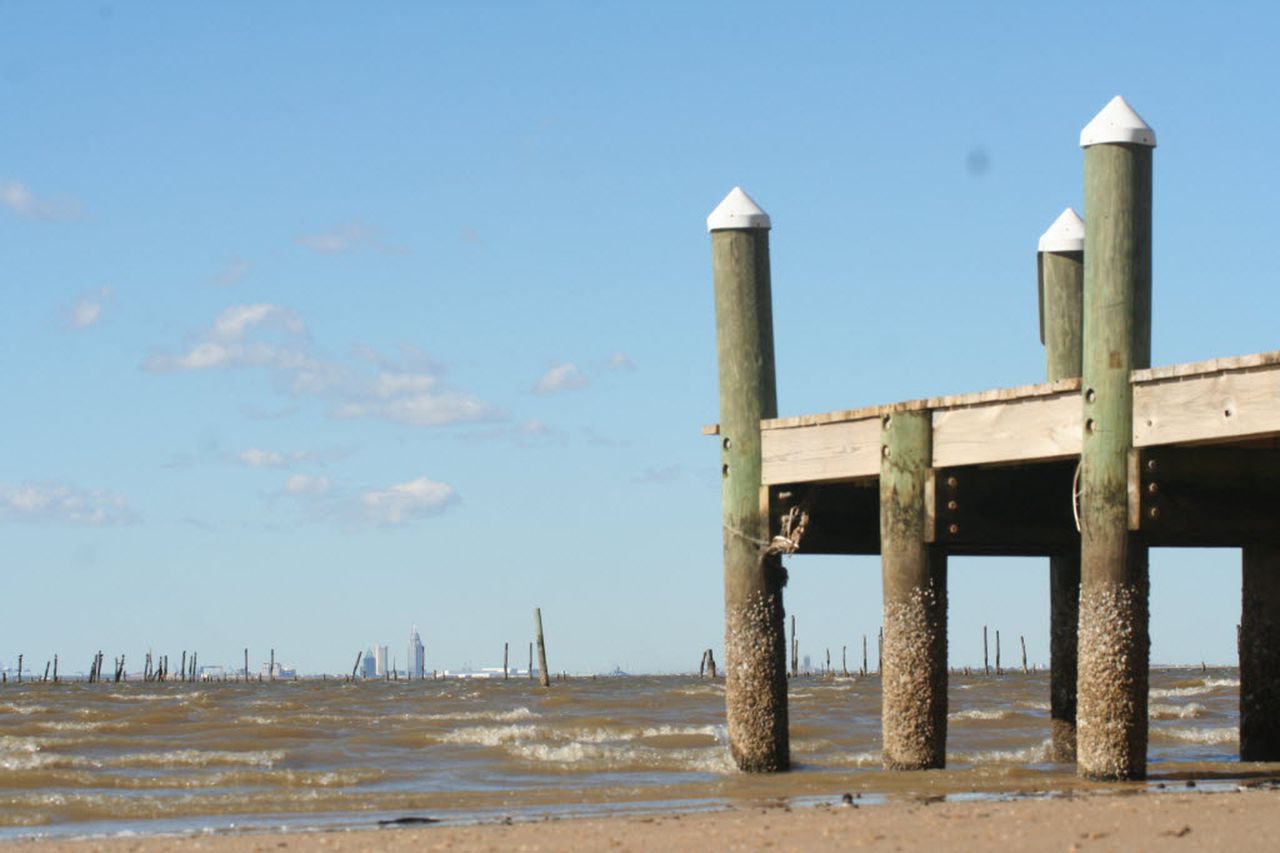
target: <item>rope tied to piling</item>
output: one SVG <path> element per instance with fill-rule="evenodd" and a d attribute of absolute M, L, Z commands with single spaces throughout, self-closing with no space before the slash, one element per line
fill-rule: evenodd
<path fill-rule="evenodd" d="M 1073 476 L 1072 489 L 1072 508 L 1075 527 L 1078 533 L 1082 533 L 1081 513 L 1080 502 L 1082 495 L 1082 491 L 1080 487 L 1080 481 L 1083 461 L 1078 462 Z"/>
<path fill-rule="evenodd" d="M 730 525 L 726 521 L 723 525 L 726 531 L 757 546 L 761 560 L 773 554 L 793 554 L 798 551 L 809 520 L 809 513 L 799 506 L 792 506 L 780 520 L 780 533 L 768 540 L 752 536 Z"/>

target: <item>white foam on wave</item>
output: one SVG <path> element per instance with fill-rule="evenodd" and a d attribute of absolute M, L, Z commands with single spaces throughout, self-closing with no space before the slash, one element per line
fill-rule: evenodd
<path fill-rule="evenodd" d="M 1010 711 L 999 709 L 968 709 L 968 710 L 953 712 L 948 714 L 948 719 L 953 721 L 964 720 L 998 720 L 1005 719 L 1013 715 Z"/>
<path fill-rule="evenodd" d="M 1185 742 L 1212 745 L 1235 743 L 1238 741 L 1238 730 L 1234 727 L 1206 728 L 1176 727 L 1161 727 L 1152 730 L 1152 733 L 1164 737 Z"/>
<path fill-rule="evenodd" d="M 172 767 L 234 765 L 262 767 L 272 767 L 278 762 L 284 759 L 285 754 L 283 750 L 234 751 L 182 749 L 162 752 L 136 753 L 105 759 L 103 763 L 109 766 L 139 766 Z"/>
<path fill-rule="evenodd" d="M 407 719 L 417 719 L 441 721 L 478 721 L 513 722 L 521 720 L 536 719 L 542 716 L 525 707 L 519 706 L 505 711 L 474 711 L 418 715 L 403 715 Z"/>
<path fill-rule="evenodd" d="M 1173 719 L 1191 719 L 1201 717 L 1207 713 L 1206 707 L 1198 703 L 1192 702 L 1182 705 L 1153 703 L 1149 705 L 1149 717 L 1156 720 Z"/>
<path fill-rule="evenodd" d="M 1019 749 L 991 750 L 948 754 L 947 759 L 948 763 L 984 765 L 1023 765 L 1043 762 L 1048 760 L 1052 744 L 1050 738 L 1042 742 Z"/>
<path fill-rule="evenodd" d="M 48 713 L 51 709 L 45 706 L 35 705 L 30 705 L 9 702 L 5 703 L 0 703 L 0 712 L 13 713 L 25 715 Z"/>
<path fill-rule="evenodd" d="M 98 721 L 44 721 L 37 723 L 40 728 L 53 731 L 62 731 L 85 732 L 97 731 L 106 728 L 116 728 L 120 726 Z"/>
<path fill-rule="evenodd" d="M 1149 698 L 1166 698 L 1196 696 L 1206 694 L 1222 688 L 1238 688 L 1240 683 L 1238 679 L 1220 678 L 1216 679 L 1211 678 L 1205 680 L 1199 685 L 1169 688 L 1153 688 L 1149 690 Z"/>
<path fill-rule="evenodd" d="M 539 737 L 539 727 L 532 725 L 508 725 L 503 726 L 468 727 L 442 734 L 438 739 L 444 743 L 469 744 L 488 746 L 499 746 L 516 740 L 533 740 Z"/>
<path fill-rule="evenodd" d="M 1032 710 L 1041 711 L 1051 711 L 1051 706 L 1049 702 L 1041 701 L 1023 701 L 1018 704 L 1024 707 Z"/>
<path fill-rule="evenodd" d="M 658 749 L 640 746 L 584 743 L 575 741 L 563 744 L 526 744 L 515 750 L 517 756 L 529 761 L 562 766 L 579 771 L 643 770 L 664 768 L 720 774 L 734 773 L 736 769 L 727 750 L 720 746 L 692 749 Z"/>

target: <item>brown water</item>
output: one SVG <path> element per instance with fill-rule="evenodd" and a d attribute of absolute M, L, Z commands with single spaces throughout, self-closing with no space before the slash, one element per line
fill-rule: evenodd
<path fill-rule="evenodd" d="M 951 675 L 948 770 L 894 774 L 880 769 L 878 678 L 793 679 L 790 689 L 794 773 L 751 777 L 734 771 L 725 741 L 723 683 L 678 676 L 573 679 L 543 691 L 530 681 L 286 682 L 271 684 L 8 684 L 0 688 L 0 837 L 372 825 L 381 820 L 417 815 L 458 821 L 720 807 L 731 805 L 825 801 L 849 791 L 869 802 L 903 796 L 964 796 L 1059 791 L 1082 787 L 1070 767 L 1045 760 L 1049 727 L 1047 672 L 992 677 Z M 1150 756 L 1152 780 L 1225 779 L 1245 772 L 1237 762 L 1238 682 L 1235 669 L 1152 671 Z"/>

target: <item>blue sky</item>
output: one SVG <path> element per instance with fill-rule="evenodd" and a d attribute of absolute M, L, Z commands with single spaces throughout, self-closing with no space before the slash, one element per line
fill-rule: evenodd
<path fill-rule="evenodd" d="M 62 656 L 64 669 L 87 668 L 91 654 L 199 651 L 205 663 L 265 660 L 268 648 L 305 671 L 344 671 L 368 644 L 388 642 L 397 658 L 417 623 L 433 669 L 499 664 L 504 641 L 519 661 L 541 605 L 553 669 L 688 670 L 722 635 L 718 452 L 698 428 L 718 417 L 707 213 L 739 183 L 771 214 L 779 405 L 786 415 L 1033 382 L 1044 376 L 1035 307 L 1035 240 L 1067 204 L 1082 208 L 1080 129 L 1114 94 L 1123 94 L 1155 129 L 1155 364 L 1276 349 L 1272 203 L 1280 194 L 1275 9 L 1254 4 L 1055 4 L 513 4 L 45 4 L 0 2 L 0 504 L 4 596 L 0 662 Z M 1152 554 L 1153 660 L 1234 662 L 1240 586 L 1236 552 L 1158 551 Z M 1047 560 L 952 560 L 951 662 L 980 662 L 982 624 L 1026 637 L 1032 660 L 1047 661 Z M 794 558 L 786 606 L 799 617 L 802 653 L 856 646 L 880 621 L 879 565 L 875 558 Z"/>

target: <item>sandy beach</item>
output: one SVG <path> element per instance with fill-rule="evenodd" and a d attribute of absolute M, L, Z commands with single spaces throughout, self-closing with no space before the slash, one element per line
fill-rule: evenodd
<path fill-rule="evenodd" d="M 751 808 L 723 812 L 536 821 L 524 823 L 459 826 L 440 825 L 349 831 L 66 840 L 24 840 L 0 844 L 0 849 L 38 853 L 74 853 L 178 850 L 241 853 L 297 848 L 332 851 L 485 850 L 661 850 L 665 851 L 740 850 L 987 850 L 1000 849 L 1026 851 L 1211 849 L 1273 850 L 1280 833 L 1280 791 L 1273 789 L 1207 793 L 1195 791 L 1097 794 L 997 802 L 904 802 L 863 807 L 833 804 L 804 808 Z"/>

